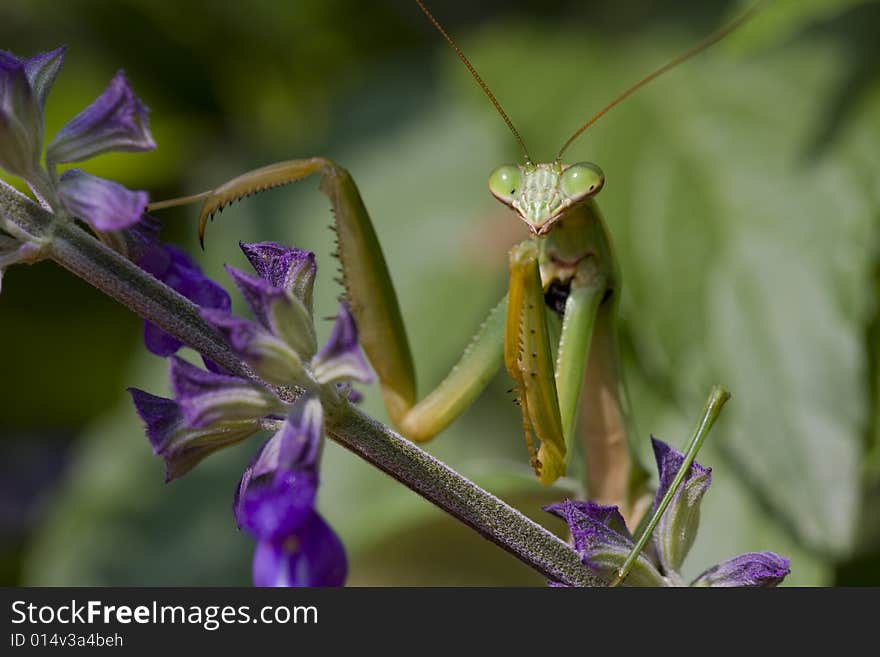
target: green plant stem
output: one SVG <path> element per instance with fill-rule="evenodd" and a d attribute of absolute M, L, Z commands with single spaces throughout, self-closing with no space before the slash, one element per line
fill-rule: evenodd
<path fill-rule="evenodd" d="M 374 419 L 352 407 L 342 406 L 327 415 L 329 437 L 431 502 L 546 577 L 563 584 L 575 586 L 599 586 L 601 582 L 581 561 L 579 555 L 562 540 Z M 44 254 L 136 313 L 239 376 L 256 379 L 252 370 L 241 361 L 217 332 L 202 319 L 195 305 L 90 235 L 71 221 L 56 217 L 18 193 L 0 186 L 0 221 L 9 222 L 36 237 L 44 244 Z"/>
<path fill-rule="evenodd" d="M 706 404 L 700 421 L 696 427 L 685 452 L 683 462 L 672 482 L 650 520 L 626 560 L 610 583 L 610 586 L 616 586 L 622 583 L 630 571 L 636 560 L 644 548 L 675 494 L 688 472 L 696 456 L 708 435 L 709 431 L 720 414 L 722 408 L 730 397 L 730 393 L 722 386 L 715 385 L 712 390 Z"/>
<path fill-rule="evenodd" d="M 328 420 L 329 437 L 374 465 L 551 580 L 574 586 L 602 586 L 601 580 L 582 564 L 580 557 L 569 545 L 513 508 L 453 470 L 389 428 L 350 405 L 345 411 Z"/>

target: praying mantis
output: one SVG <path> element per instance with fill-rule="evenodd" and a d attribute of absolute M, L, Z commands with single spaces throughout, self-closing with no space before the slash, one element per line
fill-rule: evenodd
<path fill-rule="evenodd" d="M 618 506 L 627 520 L 640 518 L 649 503 L 647 470 L 638 462 L 629 423 L 630 414 L 621 372 L 616 327 L 622 280 L 609 233 L 596 200 L 605 182 L 601 168 L 589 162 L 565 164 L 562 157 L 567 148 L 596 121 L 638 89 L 726 36 L 758 12 L 760 3 L 623 92 L 575 131 L 550 162 L 535 162 L 507 114 L 465 55 L 421 1 L 415 2 L 444 37 L 497 110 L 523 151 L 524 163 L 498 166 L 489 176 L 489 191 L 527 225 L 531 237 L 510 249 L 508 291 L 489 314 L 445 379 L 424 397 L 417 396 L 415 366 L 391 275 L 370 217 L 350 172 L 326 157 L 288 160 L 252 170 L 201 194 L 151 204 L 149 211 L 202 200 L 198 233 L 203 246 L 207 222 L 229 204 L 244 197 L 316 175 L 332 207 L 345 297 L 358 326 L 360 342 L 376 373 L 389 419 L 406 437 L 419 442 L 428 441 L 458 418 L 479 396 L 503 364 L 514 383 L 532 468 L 541 483 L 549 485 L 563 475 L 576 443 L 580 441 L 585 459 L 588 497 L 602 504 Z"/>

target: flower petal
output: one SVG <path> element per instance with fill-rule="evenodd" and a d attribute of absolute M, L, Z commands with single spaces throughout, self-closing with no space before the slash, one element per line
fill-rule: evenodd
<path fill-rule="evenodd" d="M 66 208 L 75 216 L 86 221 L 97 231 L 116 231 L 131 227 L 140 220 L 149 201 L 149 194 L 144 191 L 131 191 L 118 183 L 89 174 L 79 169 L 72 169 L 65 172 L 60 178 L 59 195 Z"/>
<path fill-rule="evenodd" d="M 329 339 L 312 361 L 313 372 L 317 380 L 321 383 L 326 383 L 351 380 L 369 383 L 374 380 L 373 374 L 358 344 L 358 337 L 356 325 L 346 303 L 341 302 L 336 322 Z"/>
<path fill-rule="evenodd" d="M 565 520 L 576 519 L 583 515 L 587 516 L 593 520 L 600 523 L 629 540 L 633 539 L 617 506 L 604 506 L 592 501 L 567 500 L 546 506 L 544 510 Z M 574 537 L 574 528 L 572 532 Z"/>
<path fill-rule="evenodd" d="M 167 244 L 162 247 L 170 257 L 170 263 L 163 276 L 158 278 L 200 307 L 229 310 L 231 306 L 231 300 L 225 289 L 218 283 L 204 275 L 201 269 L 191 257 L 183 250 L 175 246 Z"/>
<path fill-rule="evenodd" d="M 164 459 L 166 468 L 166 483 L 176 479 L 187 473 L 208 455 L 223 448 L 243 440 L 260 430 L 260 422 L 252 421 L 227 423 L 206 429 L 194 429 L 187 426 L 179 405 L 172 400 L 156 396 L 135 388 L 128 388 L 138 414 L 145 424 L 146 433 L 155 454 Z"/>
<path fill-rule="evenodd" d="M 599 505 L 593 502 L 575 502 L 570 500 L 551 505 L 545 509 L 567 521 L 572 536 L 574 549 L 581 555 L 583 563 L 607 580 L 611 580 L 623 564 L 634 546 L 634 542 L 628 531 L 621 533 L 620 528 L 625 529 L 625 524 L 617 508 Z M 623 585 L 628 586 L 665 586 L 669 584 L 642 552 L 637 559 Z"/>
<path fill-rule="evenodd" d="M 274 286 L 282 289 L 302 302 L 310 314 L 312 311 L 313 288 L 316 272 L 315 254 L 302 249 L 290 248 L 274 242 L 263 242 L 261 243 L 240 243 L 240 247 L 259 276 Z"/>
<path fill-rule="evenodd" d="M 138 222 L 129 228 L 121 230 L 101 232 L 100 237 L 103 242 L 133 262 L 137 262 L 152 250 L 160 247 L 159 238 L 161 227 L 161 223 L 158 219 L 144 213 Z"/>
<path fill-rule="evenodd" d="M 110 151 L 143 151 L 155 149 L 156 145 L 149 130 L 147 114 L 149 110 L 135 95 L 124 74 L 121 70 L 111 81 L 106 90 L 90 105 L 67 124 L 48 146 L 46 160 L 56 164 L 82 161 Z"/>
<path fill-rule="evenodd" d="M 172 245 L 156 244 L 146 250 L 136 262 L 140 267 L 200 307 L 228 311 L 231 306 L 230 297 L 223 287 L 203 274 L 201 270 L 192 258 L 182 250 Z M 144 322 L 144 337 L 147 348 L 150 352 L 163 357 L 171 356 L 183 346 L 181 342 L 150 322 Z M 212 371 L 217 370 L 209 366 Z"/>
<path fill-rule="evenodd" d="M 39 167 L 39 159 L 43 141 L 43 116 L 41 108 L 27 75 L 25 62 L 14 55 L 5 51 L 0 51 L 0 167 L 12 174 L 26 179 L 32 176 Z"/>
<path fill-rule="evenodd" d="M 236 317 L 225 311 L 210 309 L 201 309 L 201 315 L 222 334 L 235 352 L 252 366 L 259 376 L 270 383 L 287 386 L 304 385 L 307 381 L 301 358 L 285 342 L 275 337 L 255 322 Z"/>
<path fill-rule="evenodd" d="M 688 473 L 656 527 L 653 538 L 661 565 L 666 572 L 679 570 L 695 539 L 699 524 L 700 505 L 703 496 L 711 484 L 711 469 L 693 461 Z M 684 457 L 682 453 L 652 436 L 652 443 L 659 472 L 659 483 L 653 507 L 655 509 L 671 485 L 676 474 L 684 462 Z"/>
<path fill-rule="evenodd" d="M 260 541 L 255 552 L 253 564 L 253 580 L 256 587 L 333 587 L 343 585 L 347 574 L 347 561 L 343 545 L 331 528 L 318 514 L 313 512 L 297 533 L 283 541 Z"/>
<path fill-rule="evenodd" d="M 760 552 L 743 554 L 721 563 L 709 569 L 702 574 L 693 582 L 691 586 L 726 587 L 774 587 L 781 583 L 790 572 L 790 561 L 772 552 Z"/>
<path fill-rule="evenodd" d="M 318 476 L 315 471 L 288 471 L 278 480 L 262 486 L 246 484 L 245 492 L 239 494 L 235 511 L 239 527 L 246 530 L 259 540 L 280 540 L 298 529 L 306 520 L 313 511 L 318 485 Z"/>
<path fill-rule="evenodd" d="M 44 52 L 24 60 L 25 71 L 34 93 L 41 109 L 45 107 L 46 99 L 64 62 L 66 45 L 53 50 Z"/>
<path fill-rule="evenodd" d="M 277 337 L 285 341 L 304 360 L 310 359 L 316 351 L 316 342 L 311 314 L 300 300 L 289 295 L 283 288 L 274 286 L 266 280 L 243 272 L 233 267 L 227 266 L 227 271 L 251 308 L 258 322 Z"/>
<path fill-rule="evenodd" d="M 195 428 L 205 428 L 221 422 L 226 422 L 259 419 L 274 412 L 284 412 L 284 403 L 268 390 L 238 377 L 203 370 L 175 356 L 170 359 L 170 373 L 172 389 L 186 421 L 189 426 Z"/>
<path fill-rule="evenodd" d="M 296 401 L 281 428 L 263 447 L 244 473 L 238 488 L 233 507 L 239 525 L 260 540 L 279 540 L 293 534 L 312 512 L 318 484 L 317 468 L 323 430 L 323 411 L 319 398 L 303 396 Z"/>

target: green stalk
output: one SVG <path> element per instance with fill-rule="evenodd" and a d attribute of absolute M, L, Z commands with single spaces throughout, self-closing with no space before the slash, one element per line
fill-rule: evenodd
<path fill-rule="evenodd" d="M 718 417 L 724 404 L 730 399 L 730 393 L 722 386 L 715 385 L 712 390 L 705 406 L 702 418 L 695 429 L 684 455 L 684 460 L 673 481 L 626 560 L 610 583 L 610 586 L 617 586 L 624 581 L 644 548 L 679 487 L 690 469 L 691 465 Z"/>

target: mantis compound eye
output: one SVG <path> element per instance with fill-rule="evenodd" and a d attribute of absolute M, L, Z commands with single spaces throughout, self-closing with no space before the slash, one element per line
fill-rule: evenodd
<path fill-rule="evenodd" d="M 519 192 L 522 184 L 522 174 L 519 168 L 515 165 L 502 165 L 493 171 L 489 179 L 489 188 L 491 193 L 502 202 L 511 203 Z"/>
<path fill-rule="evenodd" d="M 591 163 L 584 162 L 572 165 L 563 172 L 560 183 L 563 194 L 572 201 L 578 201 L 598 193 L 604 184 L 604 174 L 599 167 Z"/>

